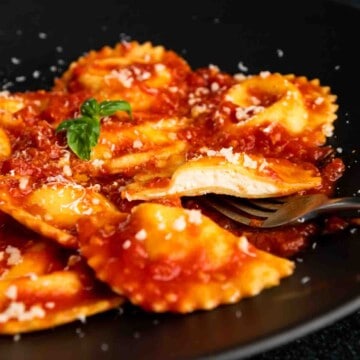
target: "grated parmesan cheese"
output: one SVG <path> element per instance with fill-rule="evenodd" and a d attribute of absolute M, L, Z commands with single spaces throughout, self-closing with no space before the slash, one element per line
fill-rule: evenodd
<path fill-rule="evenodd" d="M 194 117 L 196 117 L 203 113 L 207 112 L 208 110 L 208 106 L 207 108 L 206 104 L 202 104 L 200 105 L 196 105 L 192 107 L 191 111 L 191 115 Z"/>
<path fill-rule="evenodd" d="M 258 169 L 260 172 L 264 171 L 268 164 L 266 160 L 263 160 L 258 168 Z"/>
<path fill-rule="evenodd" d="M 241 236 L 239 239 L 238 244 L 238 248 L 243 252 L 250 256 L 255 256 L 255 254 L 250 251 L 249 247 L 249 243 L 246 237 L 245 236 Z"/>
<path fill-rule="evenodd" d="M 32 320 L 36 318 L 44 318 L 46 313 L 43 308 L 39 305 L 34 305 L 27 311 L 24 302 L 18 302 L 12 301 L 9 305 L 0 315 L 0 323 L 5 323 L 11 319 L 15 319 L 19 321 L 28 321 Z"/>
<path fill-rule="evenodd" d="M 223 148 L 219 151 L 220 155 L 224 156 L 226 160 L 230 162 L 230 163 L 237 164 L 239 159 L 239 153 L 235 153 L 234 154 L 232 146 L 228 148 Z"/>
<path fill-rule="evenodd" d="M 180 216 L 180 217 L 176 219 L 173 223 L 173 229 L 180 232 L 181 231 L 185 230 L 186 226 L 186 221 L 184 216 Z"/>
<path fill-rule="evenodd" d="M 136 75 L 136 79 L 139 81 L 144 81 L 150 78 L 151 77 L 151 73 L 149 72 L 142 71 Z"/>
<path fill-rule="evenodd" d="M 71 177 L 72 175 L 72 171 L 70 166 L 68 165 L 64 165 L 63 168 L 63 173 L 66 177 L 67 176 Z"/>
<path fill-rule="evenodd" d="M 266 78 L 270 76 L 271 74 L 271 72 L 269 71 L 261 71 L 259 74 L 261 78 L 265 79 Z"/>
<path fill-rule="evenodd" d="M 55 308 L 55 302 L 49 301 L 47 302 L 46 302 L 44 306 L 48 309 L 52 309 Z"/>
<path fill-rule="evenodd" d="M 134 78 L 131 71 L 129 69 L 123 68 L 125 69 L 116 70 L 112 70 L 110 74 L 109 74 L 104 77 L 105 81 L 109 79 L 115 79 L 121 83 L 124 87 L 129 88 L 132 86 L 134 79 Z"/>
<path fill-rule="evenodd" d="M 134 139 L 133 145 L 132 145 L 134 149 L 139 149 L 143 147 L 143 144 L 141 140 L 140 139 L 136 139 L 135 141 Z"/>
<path fill-rule="evenodd" d="M 209 64 L 208 68 L 212 71 L 216 73 L 218 73 L 220 70 L 218 66 L 213 64 Z"/>
<path fill-rule="evenodd" d="M 91 202 L 92 202 L 93 205 L 99 205 L 100 203 L 100 199 L 96 198 L 92 198 Z"/>
<path fill-rule="evenodd" d="M 243 166 L 248 168 L 255 169 L 258 167 L 258 163 L 249 156 L 247 154 L 243 154 Z"/>
<path fill-rule="evenodd" d="M 131 242 L 130 240 L 126 240 L 122 245 L 122 248 L 125 249 L 125 250 L 130 248 L 131 246 Z"/>
<path fill-rule="evenodd" d="M 316 98 L 314 102 L 316 105 L 320 105 L 326 100 L 322 97 L 320 96 Z"/>
<path fill-rule="evenodd" d="M 235 116 L 238 121 L 242 121 L 246 120 L 259 113 L 266 109 L 265 108 L 265 107 L 257 105 L 252 105 L 250 106 L 245 108 L 239 107 L 236 108 L 236 111 Z M 255 97 L 254 102 L 258 102 L 258 99 L 256 98 Z"/>
<path fill-rule="evenodd" d="M 210 87 L 212 92 L 216 92 L 219 91 L 220 87 L 220 86 L 217 82 L 213 82 Z"/>
<path fill-rule="evenodd" d="M 166 67 L 165 66 L 164 64 L 158 63 L 154 65 L 154 67 L 155 71 L 159 73 L 160 72 L 164 71 Z"/>
<path fill-rule="evenodd" d="M 51 214 L 47 213 L 45 213 L 43 217 L 45 221 L 50 221 L 54 220 L 53 216 Z"/>
<path fill-rule="evenodd" d="M 206 153 L 207 156 L 212 157 L 218 156 L 222 156 L 229 162 L 235 164 L 237 164 L 239 160 L 240 154 L 238 153 L 234 153 L 233 151 L 233 147 L 225 148 L 220 149 L 220 151 L 216 151 L 205 147 L 205 148 L 200 149 L 200 151 Z"/>
<path fill-rule="evenodd" d="M 142 241 L 146 239 L 147 237 L 147 233 L 145 229 L 142 229 L 135 234 L 135 239 L 139 241 Z"/>
<path fill-rule="evenodd" d="M 0 98 L 9 98 L 10 96 L 10 92 L 6 90 L 2 91 L 0 91 Z"/>
<path fill-rule="evenodd" d="M 245 80 L 246 78 L 247 80 L 247 75 L 246 75 L 242 73 L 236 73 L 238 74 L 234 74 L 233 78 L 237 81 L 240 82 Z"/>
<path fill-rule="evenodd" d="M 188 215 L 188 221 L 193 224 L 198 225 L 200 225 L 202 222 L 202 214 L 200 210 L 196 210 L 195 209 L 191 210 L 186 210 L 186 211 Z"/>
<path fill-rule="evenodd" d="M 7 263 L 8 266 L 14 266 L 22 262 L 23 260 L 21 253 L 19 249 L 10 245 L 9 245 L 5 248 L 5 252 L 8 256 Z"/>
<path fill-rule="evenodd" d="M 36 281 L 38 279 L 38 275 L 37 274 L 32 272 L 33 273 L 29 273 L 25 275 L 29 277 L 31 281 Z"/>
<path fill-rule="evenodd" d="M 104 164 L 104 160 L 99 159 L 95 159 L 91 162 L 93 166 L 98 168 L 102 166 Z"/>
<path fill-rule="evenodd" d="M 81 257 L 78 255 L 70 255 L 68 260 L 67 262 L 67 266 L 65 267 L 69 267 L 73 266 L 81 261 Z"/>
<path fill-rule="evenodd" d="M 17 286 L 15 285 L 11 285 L 6 289 L 5 294 L 5 296 L 10 299 L 12 300 L 16 300 L 18 292 Z"/>

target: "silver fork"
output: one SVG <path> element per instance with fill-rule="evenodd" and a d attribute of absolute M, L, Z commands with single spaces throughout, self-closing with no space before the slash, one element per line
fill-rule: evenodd
<path fill-rule="evenodd" d="M 256 199 L 245 199 L 222 195 L 208 195 L 203 197 L 202 201 L 208 206 L 216 210 L 220 213 L 233 220 L 242 224 L 263 228 L 271 228 L 289 224 L 300 223 L 311 219 L 323 213 L 327 213 L 342 210 L 353 210 L 360 209 L 360 197 L 354 197 L 330 198 L 322 194 L 312 194 L 314 195 L 292 196 L 278 198 Z"/>

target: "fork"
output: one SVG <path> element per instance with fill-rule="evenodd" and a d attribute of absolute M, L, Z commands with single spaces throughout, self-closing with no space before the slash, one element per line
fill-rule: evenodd
<path fill-rule="evenodd" d="M 352 197 L 330 198 L 323 194 L 313 194 L 311 195 L 304 195 L 290 196 L 278 198 L 256 199 L 248 199 L 238 198 L 226 195 L 207 195 L 203 197 L 202 201 L 208 206 L 229 218 L 237 222 L 245 225 L 263 228 L 272 228 L 284 225 L 301 223 L 316 217 L 321 214 L 342 210 L 353 210 L 360 209 L 360 197 Z"/>

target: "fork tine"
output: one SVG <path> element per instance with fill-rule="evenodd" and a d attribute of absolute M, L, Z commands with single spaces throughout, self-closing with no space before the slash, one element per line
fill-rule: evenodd
<path fill-rule="evenodd" d="M 236 198 L 235 200 L 230 198 L 223 198 L 223 201 L 233 207 L 245 213 L 259 217 L 264 218 L 266 218 L 274 211 L 279 208 L 279 203 L 275 208 L 274 206 L 276 205 L 269 203 L 270 206 L 260 208 L 260 206 L 257 208 L 251 205 L 253 205 L 257 206 L 257 203 L 251 200 L 245 199 L 242 203 L 241 200 L 243 199 Z"/>
<path fill-rule="evenodd" d="M 220 195 L 209 195 L 203 198 L 204 203 L 216 210 L 220 213 L 237 222 L 247 225 L 254 225 L 255 222 L 262 221 L 266 220 L 275 210 L 275 205 L 277 210 L 280 204 L 269 203 L 268 208 L 264 207 L 265 208 L 256 207 L 251 200 L 247 199 L 239 198 L 233 198 L 232 196 Z"/>
<path fill-rule="evenodd" d="M 213 199 L 207 199 L 205 196 L 202 200 L 203 203 L 211 208 L 212 208 L 218 211 L 218 212 L 235 221 L 245 225 L 250 225 L 253 220 L 254 219 L 241 215 L 238 210 L 236 211 L 231 210 L 228 205 L 224 205 L 220 202 Z"/>
<path fill-rule="evenodd" d="M 285 201 L 284 199 L 276 198 L 271 198 L 267 199 L 251 199 L 251 203 L 252 203 L 261 208 L 275 211 L 276 210 L 277 210 L 283 205 Z"/>
<path fill-rule="evenodd" d="M 202 198 L 203 202 L 223 215 L 239 223 L 254 227 L 263 228 L 272 228 L 285 225 L 296 224 L 309 220 L 323 213 L 338 210 L 349 210 L 360 209 L 360 198 L 352 197 L 329 199 L 326 195 L 319 193 L 320 194 L 300 195 L 293 195 L 281 198 L 263 199 L 254 201 L 249 199 L 238 198 L 222 195 L 208 195 Z M 254 204 L 260 207 L 257 209 L 252 206 Z"/>

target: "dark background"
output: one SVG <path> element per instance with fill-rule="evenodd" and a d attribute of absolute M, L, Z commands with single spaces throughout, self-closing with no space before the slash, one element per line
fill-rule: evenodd
<path fill-rule="evenodd" d="M 84 52 L 124 40 L 152 41 L 179 52 L 193 68 L 216 64 L 223 70 L 236 73 L 240 61 L 248 67 L 250 73 L 268 70 L 319 78 L 338 95 L 340 107 L 336 135 L 329 141 L 336 147 L 341 147 L 348 168 L 347 175 L 340 183 L 339 194 L 352 195 L 358 191 L 359 167 L 357 162 L 359 146 L 359 126 L 357 122 L 360 116 L 358 83 L 360 59 L 357 50 L 360 31 L 360 2 L 342 1 L 194 1 L 190 2 L 124 1 L 101 0 L 95 4 L 79 1 L 2 1 L 0 3 L 0 88 L 11 91 L 25 91 L 51 87 L 53 78 L 61 74 L 71 62 Z M 131 308 L 123 315 L 111 313 L 90 320 L 86 325 L 71 325 L 36 335 L 25 336 L 16 344 L 10 339 L 0 339 L 0 359 L 35 359 L 41 353 L 54 359 L 96 358 L 153 359 L 212 358 L 211 351 L 202 342 L 215 342 L 213 353 L 220 359 L 235 359 L 248 354 L 259 354 L 251 358 L 256 360 L 289 359 L 360 359 L 360 313 L 356 311 L 360 304 L 358 283 L 344 282 L 344 278 L 358 275 L 360 271 L 356 257 L 359 237 L 356 229 L 336 237 L 334 246 L 326 243 L 321 250 L 326 254 L 314 253 L 304 265 L 299 263 L 295 281 L 308 271 L 307 266 L 317 267 L 314 279 L 318 276 L 323 280 L 329 278 L 329 266 L 320 263 L 332 259 L 331 267 L 336 268 L 335 278 L 344 276 L 321 296 L 306 298 L 308 308 L 314 306 L 314 320 L 310 312 L 306 318 L 297 317 L 295 331 L 290 328 L 268 342 L 261 340 L 244 353 L 237 347 L 234 320 L 242 311 L 251 309 L 251 303 L 215 311 L 204 320 L 202 315 L 189 317 L 180 327 L 177 318 L 147 315 Z M 275 322 L 283 317 L 284 324 L 298 309 L 286 309 L 282 312 L 278 305 L 266 302 L 273 292 L 262 295 L 256 301 L 262 306 L 268 306 L 267 318 Z M 165 324 L 164 331 L 152 338 L 151 342 L 159 341 L 168 350 L 182 343 L 196 351 L 173 348 L 171 352 L 146 353 L 152 344 L 144 342 L 144 351 L 140 350 L 146 332 L 155 333 L 155 326 Z M 205 327 L 214 325 L 212 338 L 185 338 L 187 333 L 192 336 L 194 329 L 204 329 L 204 337 L 208 334 Z M 124 331 L 126 335 L 124 344 L 113 335 L 114 330 Z M 232 343 L 217 343 L 228 330 L 227 338 L 235 338 Z M 337 260 L 331 257 L 334 252 L 347 255 Z M 229 318 L 229 324 L 223 319 L 231 312 L 237 316 Z M 78 341 L 74 342 L 67 339 L 70 331 Z M 259 318 L 254 331 L 258 331 L 263 321 Z M 350 247 L 341 243 L 351 238 Z M 282 345 L 263 354 L 261 349 L 269 349 Z M 95 343 L 98 351 L 91 351 Z M 285 54 L 279 57 L 279 49 Z M 248 321 L 245 313 L 242 321 Z M 312 323 L 318 315 L 320 320 Z"/>

